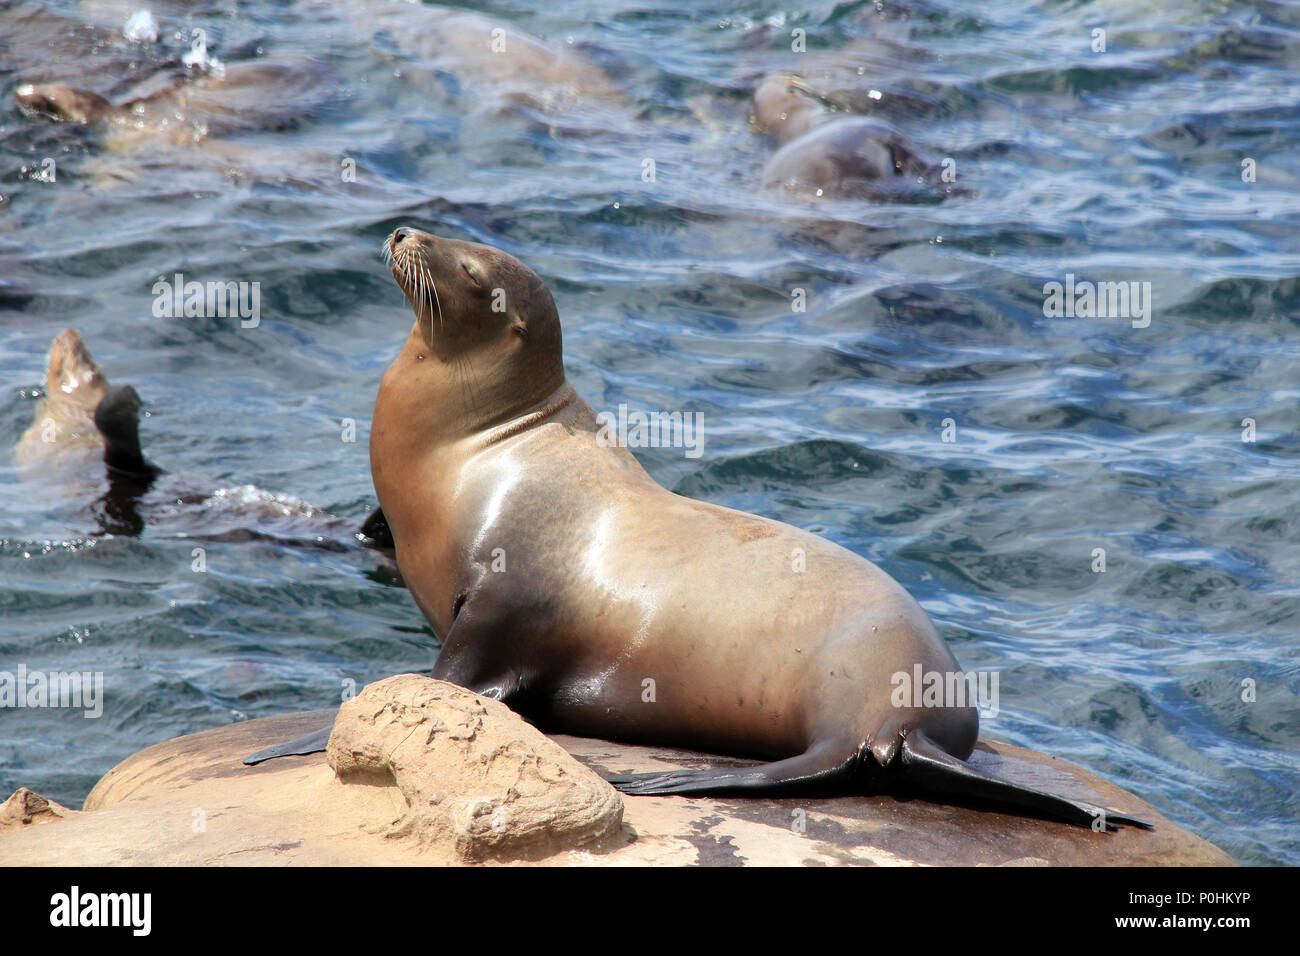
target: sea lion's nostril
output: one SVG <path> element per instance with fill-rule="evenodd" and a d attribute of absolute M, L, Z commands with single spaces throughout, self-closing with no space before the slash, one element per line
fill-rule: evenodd
<path fill-rule="evenodd" d="M 395 246 L 401 243 L 409 234 L 409 230 L 403 227 L 394 231 L 392 238 L 392 244 Z"/>

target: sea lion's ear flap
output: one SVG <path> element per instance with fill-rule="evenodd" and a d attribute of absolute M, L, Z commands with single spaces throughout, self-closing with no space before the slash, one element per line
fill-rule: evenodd
<path fill-rule="evenodd" d="M 479 263 L 471 258 L 463 258 L 460 262 L 460 266 L 473 284 L 479 288 L 484 288 L 486 284 L 486 278 L 484 272 Z"/>

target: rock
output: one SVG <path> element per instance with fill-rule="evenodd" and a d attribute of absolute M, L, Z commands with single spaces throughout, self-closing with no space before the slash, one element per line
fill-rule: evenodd
<path fill-rule="evenodd" d="M 131 756 L 104 776 L 86 800 L 86 812 L 72 813 L 53 827 L 28 826 L 0 834 L 0 861 L 7 865 L 437 865 L 469 862 L 455 841 L 420 842 L 428 817 L 418 817 L 396 779 L 374 786 L 383 773 L 367 770 L 344 784 L 321 754 L 277 759 L 252 768 L 241 764 L 245 755 L 329 725 L 335 712 L 317 711 L 237 723 L 159 744 Z M 525 865 L 963 865 L 967 866 L 1106 865 L 1184 866 L 1233 865 L 1224 852 L 1178 827 L 1143 800 L 1066 761 L 985 739 L 972 760 L 1007 777 L 1101 802 L 1154 823 L 1153 833 L 1130 828 L 1108 834 L 1013 814 L 889 795 L 769 798 L 624 797 L 623 825 L 604 839 L 540 859 L 528 855 L 510 862 Z M 554 735 L 547 740 L 599 774 L 746 763 L 728 758 Z M 468 774 L 464 768 L 448 772 L 495 787 L 506 768 L 521 767 L 521 780 L 530 781 L 530 764 L 505 761 Z M 376 715 L 376 732 L 386 734 L 399 725 L 399 711 L 362 703 L 358 712 Z M 368 754 L 366 741 L 338 738 L 339 752 Z M 417 778 L 411 793 L 435 795 L 431 777 Z M 536 748 L 538 775 L 544 774 L 553 753 Z M 435 740 L 434 746 L 473 752 L 476 745 Z M 512 715 L 522 742 L 537 732 Z M 501 865 L 489 841 L 481 865 Z M 534 792 L 529 781 L 513 804 L 522 807 Z M 474 834 L 473 824 L 449 818 L 448 826 Z M 446 785 L 442 803 L 452 804 L 463 797 Z M 398 775 L 405 775 L 406 753 L 397 748 Z M 485 722 L 495 723 L 495 706 L 484 706 Z M 379 750 L 361 758 L 374 767 Z"/>
<path fill-rule="evenodd" d="M 891 794 L 820 797 L 625 797 L 625 826 L 636 833 L 636 845 L 627 849 L 639 862 L 694 863 L 701 865 L 778 865 L 1141 866 L 1232 866 L 1235 862 L 1223 851 L 1177 826 L 1140 798 L 1064 760 L 986 738 L 980 740 L 969 762 L 1007 779 L 1113 808 L 1153 823 L 1151 833 L 1130 827 L 1104 834 L 1054 821 L 1001 811 Z M 753 762 L 691 753 L 666 748 L 628 746 L 595 739 L 554 736 L 553 740 L 599 773 L 620 774 L 705 766 L 742 766 Z"/>
<path fill-rule="evenodd" d="M 0 834 L 26 827 L 55 822 L 76 813 L 78 813 L 27 788 L 23 787 L 14 792 L 0 807 Z"/>
<path fill-rule="evenodd" d="M 606 838 L 619 831 L 623 814 L 623 799 L 610 785 L 500 703 L 448 683 L 408 674 L 392 677 L 367 686 L 359 696 L 341 706 L 328 746 L 327 761 L 343 783 L 396 785 L 409 811 L 391 832 L 396 836 L 414 833 L 422 845 L 451 842 L 459 859 L 472 863 L 488 859 L 537 859 Z"/>

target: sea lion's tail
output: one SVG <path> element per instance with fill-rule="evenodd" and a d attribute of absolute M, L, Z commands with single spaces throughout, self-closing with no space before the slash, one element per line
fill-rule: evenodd
<path fill-rule="evenodd" d="M 1152 831 L 1152 824 L 1107 808 L 1026 787 L 988 774 L 946 752 L 919 730 L 913 730 L 903 738 L 898 759 L 906 782 L 917 786 L 918 791 L 970 798 L 996 805 L 1010 806 L 1100 831 L 1114 830 L 1125 824 Z"/>

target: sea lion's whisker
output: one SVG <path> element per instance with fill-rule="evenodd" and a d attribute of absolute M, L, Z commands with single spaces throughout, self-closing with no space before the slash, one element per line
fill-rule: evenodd
<path fill-rule="evenodd" d="M 402 254 L 399 249 L 400 262 L 402 269 L 405 291 L 418 319 L 422 321 L 426 318 L 424 304 L 426 298 L 418 270 L 414 269 L 409 261 L 409 256 Z"/>
<path fill-rule="evenodd" d="M 436 287 L 436 283 L 430 276 L 430 282 L 440 323 L 440 329 L 445 331 L 445 324 L 441 310 L 440 302 Z"/>
<path fill-rule="evenodd" d="M 429 307 L 429 296 L 427 286 L 426 278 L 423 270 L 417 267 L 415 273 L 419 294 L 419 299 L 418 308 L 421 314 L 422 319 L 426 321 L 430 321 L 432 317 L 432 311 Z"/>
<path fill-rule="evenodd" d="M 445 330 L 445 323 L 442 315 L 439 297 L 437 291 L 436 282 L 426 263 L 421 261 L 419 265 L 422 278 L 427 281 L 426 288 L 431 290 L 433 299 L 438 315 L 440 323 L 440 329 Z"/>

